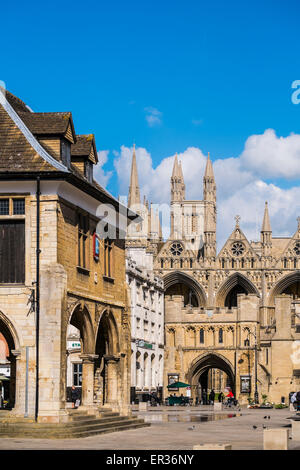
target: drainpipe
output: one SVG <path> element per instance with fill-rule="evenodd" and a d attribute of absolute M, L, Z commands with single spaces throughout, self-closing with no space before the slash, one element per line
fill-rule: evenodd
<path fill-rule="evenodd" d="M 35 402 L 35 422 L 38 418 L 39 400 L 39 332 L 40 310 L 40 177 L 37 177 L 36 196 L 36 379 Z"/>

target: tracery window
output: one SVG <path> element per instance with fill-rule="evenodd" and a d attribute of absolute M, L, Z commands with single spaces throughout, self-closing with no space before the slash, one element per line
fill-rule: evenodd
<path fill-rule="evenodd" d="M 244 253 L 245 249 L 244 245 L 240 242 L 234 242 L 231 249 L 233 255 L 236 256 L 240 256 Z"/>
<path fill-rule="evenodd" d="M 183 251 L 183 247 L 181 243 L 177 242 L 173 242 L 170 249 L 172 255 L 175 256 L 180 256 Z"/>
<path fill-rule="evenodd" d="M 297 241 L 294 246 L 294 251 L 297 256 L 299 256 L 300 254 L 300 241 Z"/>

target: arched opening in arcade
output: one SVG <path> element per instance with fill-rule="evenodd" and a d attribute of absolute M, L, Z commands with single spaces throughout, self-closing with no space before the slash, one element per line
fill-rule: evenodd
<path fill-rule="evenodd" d="M 16 346 L 12 333 L 7 323 L 0 317 L 0 409 L 10 410 L 14 408 L 16 399 L 16 350 L 15 352 Z"/>
<path fill-rule="evenodd" d="M 270 294 L 270 300 L 269 298 L 270 306 L 274 306 L 275 301 L 275 297 L 283 294 L 292 296 L 293 301 L 300 301 L 300 271 L 298 270 L 286 276 L 280 280 L 276 285 L 273 290 Z"/>
<path fill-rule="evenodd" d="M 197 308 L 204 307 L 206 303 L 206 296 L 204 291 L 202 287 L 192 278 L 184 273 L 178 272 L 174 272 L 164 277 L 165 293 L 165 299 L 167 303 L 170 300 L 176 301 L 180 301 L 184 307 Z"/>
<path fill-rule="evenodd" d="M 89 405 L 93 403 L 93 390 L 90 388 L 93 383 L 93 372 L 95 355 L 94 354 L 94 331 L 91 318 L 87 307 L 78 304 L 73 311 L 67 327 L 66 340 L 67 364 L 66 370 L 67 398 L 67 402 L 72 402 L 77 405 Z"/>
<path fill-rule="evenodd" d="M 227 394 L 227 390 L 231 389 L 234 394 L 235 382 L 233 369 L 229 361 L 220 355 L 214 353 L 210 353 L 200 357 L 192 363 L 189 373 L 189 383 L 191 383 L 191 387 L 192 397 L 195 404 L 203 404 L 205 405 L 210 403 L 210 395 L 212 391 L 215 393 L 215 400 L 219 393 Z"/>
<path fill-rule="evenodd" d="M 235 273 L 226 280 L 220 288 L 217 294 L 216 301 L 216 307 L 226 307 L 229 309 L 231 309 L 238 306 L 238 294 L 244 294 L 246 295 L 251 294 L 255 294 L 259 296 L 259 292 L 249 279 L 240 273 Z"/>
<path fill-rule="evenodd" d="M 237 307 L 237 298 L 238 294 L 248 294 L 247 290 L 242 286 L 239 284 L 238 284 L 232 288 L 227 295 L 225 299 L 225 307 L 229 308 L 230 309 L 234 307 Z"/>
<path fill-rule="evenodd" d="M 95 401 L 101 406 L 108 404 L 116 405 L 118 400 L 118 396 L 120 381 L 120 363 L 119 350 L 120 352 L 118 330 L 112 311 L 105 311 L 102 315 L 99 324 L 96 338 L 95 349 L 94 375 L 95 379 L 94 388 Z"/>
<path fill-rule="evenodd" d="M 299 300 L 300 298 L 300 281 L 296 281 L 294 282 L 284 289 L 282 293 L 284 294 L 291 295 L 293 298 L 293 300 Z"/>

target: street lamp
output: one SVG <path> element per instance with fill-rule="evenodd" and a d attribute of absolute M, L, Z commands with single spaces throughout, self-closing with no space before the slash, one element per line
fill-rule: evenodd
<path fill-rule="evenodd" d="M 251 334 L 254 338 L 255 342 L 255 385 L 254 400 L 255 404 L 258 404 L 259 402 L 259 398 L 257 386 L 257 338 L 256 334 L 248 330 L 248 338 L 249 338 Z M 249 342 L 249 347 L 250 345 L 250 340 L 248 340 Z"/>

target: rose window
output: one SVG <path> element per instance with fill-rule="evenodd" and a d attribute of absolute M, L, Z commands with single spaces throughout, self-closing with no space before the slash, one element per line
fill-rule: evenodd
<path fill-rule="evenodd" d="M 183 247 L 181 243 L 177 242 L 176 242 L 172 244 L 170 250 L 172 255 L 175 256 L 180 256 L 183 251 Z"/>
<path fill-rule="evenodd" d="M 300 241 L 296 242 L 294 247 L 294 251 L 296 255 L 300 255 L 300 242 L 298 242 Z"/>
<path fill-rule="evenodd" d="M 245 250 L 245 249 L 244 245 L 240 242 L 235 242 L 232 246 L 231 250 L 233 255 L 235 256 L 239 256 L 243 254 Z"/>

